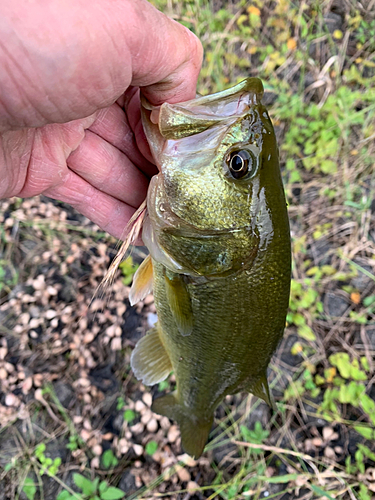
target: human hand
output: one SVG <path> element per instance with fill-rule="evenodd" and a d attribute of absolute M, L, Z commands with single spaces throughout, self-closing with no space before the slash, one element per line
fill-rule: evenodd
<path fill-rule="evenodd" d="M 149 179 L 156 171 L 146 143 L 140 119 L 139 87 L 151 103 L 156 105 L 166 101 L 173 103 L 194 98 L 203 49 L 196 37 L 184 27 L 163 15 L 145 0 L 99 0 L 92 2 L 85 0 L 46 0 L 38 2 L 0 0 L 0 178 L 0 199 L 12 196 L 28 197 L 43 194 L 68 203 L 114 236 L 120 238 L 128 220 L 146 196 Z"/>

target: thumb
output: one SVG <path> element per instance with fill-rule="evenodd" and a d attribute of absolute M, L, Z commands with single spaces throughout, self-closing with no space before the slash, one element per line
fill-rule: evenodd
<path fill-rule="evenodd" d="M 144 0 L 133 1 L 132 5 L 135 22 L 133 26 L 144 27 L 135 31 L 138 37 L 129 37 L 129 47 L 132 58 L 132 85 L 142 87 L 142 92 L 152 104 L 157 105 L 167 101 L 171 103 L 180 102 L 194 98 L 196 94 L 196 85 L 202 62 L 203 50 L 199 39 L 187 28 L 166 16 Z"/>

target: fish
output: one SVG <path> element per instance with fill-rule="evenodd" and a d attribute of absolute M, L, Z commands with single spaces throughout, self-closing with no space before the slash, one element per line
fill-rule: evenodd
<path fill-rule="evenodd" d="M 135 274 L 129 296 L 130 302 L 134 304 L 153 291 L 158 320 L 156 326 L 137 342 L 131 356 L 131 365 L 136 378 L 150 386 L 165 380 L 173 370 L 176 381 L 176 391 L 154 399 L 151 410 L 177 422 L 181 432 L 181 444 L 186 453 L 197 459 L 203 452 L 213 423 L 215 410 L 226 395 L 244 391 L 249 392 L 272 405 L 273 401 L 267 381 L 267 367 L 284 333 L 289 298 L 291 274 L 291 247 L 287 206 L 280 172 L 278 150 L 274 130 L 268 113 L 261 101 L 264 92 L 261 79 L 248 78 L 229 89 L 176 104 L 164 103 L 160 106 L 153 106 L 142 96 L 142 120 L 147 140 L 159 173 L 152 177 L 148 190 L 141 237 L 149 253 Z"/>

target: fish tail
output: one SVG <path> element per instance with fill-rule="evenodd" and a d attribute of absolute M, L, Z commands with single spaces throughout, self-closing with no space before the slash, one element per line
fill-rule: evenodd
<path fill-rule="evenodd" d="M 186 453 L 194 458 L 198 458 L 202 453 L 207 442 L 209 433 L 213 422 L 213 416 L 208 419 L 202 419 L 197 417 L 190 408 L 182 406 L 178 401 L 175 394 L 169 394 L 158 398 L 154 401 L 151 409 L 156 413 L 166 416 L 171 419 L 175 420 L 179 424 L 181 435 L 182 446 Z"/>

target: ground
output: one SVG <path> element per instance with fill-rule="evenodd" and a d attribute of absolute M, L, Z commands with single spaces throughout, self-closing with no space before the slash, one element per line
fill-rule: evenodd
<path fill-rule="evenodd" d="M 157 7 L 195 31 L 205 46 L 205 58 L 198 89 L 202 94 L 223 89 L 248 76 L 261 76 L 266 88 L 264 99 L 276 130 L 291 225 L 293 253 L 292 292 L 285 336 L 270 366 L 269 379 L 279 409 L 274 415 L 260 399 L 243 394 L 228 397 L 217 410 L 210 440 L 202 457 L 197 462 L 182 453 L 178 428 L 166 418 L 150 412 L 151 397 L 173 387 L 173 378 L 150 389 L 143 386 L 132 375 L 128 360 L 135 343 L 156 320 L 152 295 L 132 309 L 127 299 L 134 268 L 128 259 L 121 267 L 109 295 L 92 298 L 117 250 L 115 241 L 69 207 L 43 197 L 26 200 L 13 199 L 0 202 L 0 499 L 140 499 L 164 497 L 178 499 L 350 499 L 369 500 L 375 496 L 375 195 L 375 1 L 280 1 L 154 0 Z M 145 255 L 145 248 L 132 250 L 133 264 L 139 263 Z"/>

